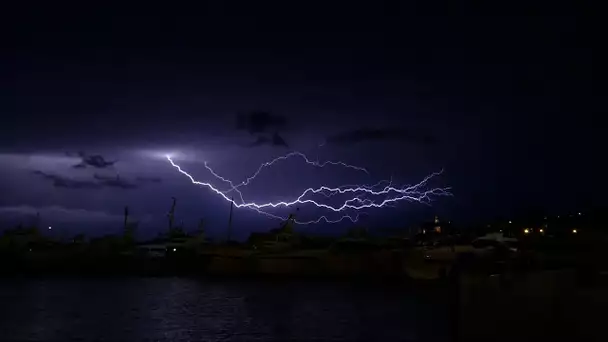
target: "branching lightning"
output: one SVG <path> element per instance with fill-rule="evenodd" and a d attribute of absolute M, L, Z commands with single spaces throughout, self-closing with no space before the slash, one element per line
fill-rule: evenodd
<path fill-rule="evenodd" d="M 294 157 L 300 157 L 308 164 L 318 167 L 324 167 L 328 165 L 341 166 L 369 174 L 367 169 L 342 162 L 326 161 L 322 163 L 310 160 L 307 156 L 299 152 L 292 152 L 286 155 L 278 157 L 268 162 L 262 163 L 255 173 L 236 185 L 230 180 L 221 176 L 206 163 L 205 168 L 218 180 L 228 184 L 230 188 L 224 191 L 220 190 L 210 182 L 202 182 L 197 180 L 172 160 L 171 156 L 165 156 L 171 165 L 188 178 L 194 184 L 205 186 L 228 202 L 232 202 L 236 208 L 248 208 L 272 218 L 283 220 L 287 218 L 263 211 L 266 209 L 284 207 L 291 207 L 295 205 L 308 204 L 333 212 L 342 212 L 349 210 L 357 212 L 356 216 L 344 215 L 336 220 L 331 220 L 324 215 L 315 220 L 309 221 L 295 221 L 299 224 L 307 224 L 324 222 L 331 223 L 336 223 L 347 219 L 353 222 L 357 222 L 361 214 L 365 214 L 362 210 L 372 208 L 394 207 L 399 201 L 417 202 L 429 205 L 434 197 L 443 196 L 451 196 L 450 187 L 425 189 L 429 181 L 443 172 L 441 171 L 430 174 L 417 184 L 400 187 L 393 186 L 392 180 L 383 180 L 373 185 L 344 185 L 337 187 L 331 187 L 323 185 L 317 188 L 307 188 L 300 195 L 289 201 L 269 202 L 263 203 L 249 202 L 245 200 L 240 188 L 247 185 L 257 177 L 264 168 L 271 166 L 279 161 Z M 311 195 L 321 194 L 327 199 L 338 194 L 353 194 L 339 205 L 326 204 L 310 198 Z M 361 196 L 381 196 L 385 197 L 380 202 L 367 198 L 361 198 Z M 232 190 L 238 194 L 238 200 L 231 199 L 228 195 Z M 379 187 L 386 183 L 384 187 Z"/>

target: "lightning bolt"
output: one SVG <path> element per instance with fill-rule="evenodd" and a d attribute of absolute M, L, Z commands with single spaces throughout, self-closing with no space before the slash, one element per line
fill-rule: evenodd
<path fill-rule="evenodd" d="M 317 188 L 308 188 L 291 201 L 269 202 L 265 203 L 247 202 L 239 188 L 247 185 L 258 176 L 263 169 L 270 166 L 279 161 L 297 156 L 302 158 L 306 163 L 318 167 L 323 167 L 327 165 L 336 165 L 364 172 L 370 173 L 364 168 L 340 162 L 327 161 L 322 163 L 318 161 L 312 161 L 300 152 L 292 152 L 286 155 L 278 157 L 269 162 L 262 163 L 254 174 L 248 177 L 242 182 L 235 185 L 232 181 L 219 175 L 205 162 L 205 168 L 217 179 L 230 185 L 230 189 L 224 191 L 220 190 L 210 183 L 198 181 L 172 160 L 171 156 L 167 155 L 166 158 L 177 171 L 189 178 L 192 183 L 206 187 L 238 208 L 249 208 L 259 213 L 275 219 L 285 220 L 286 218 L 269 213 L 263 210 L 268 208 L 289 207 L 300 204 L 310 204 L 334 212 L 340 212 L 350 209 L 356 211 L 371 208 L 393 207 L 399 201 L 417 202 L 429 205 L 433 197 L 442 196 L 451 196 L 450 187 L 424 190 L 424 186 L 433 178 L 439 175 L 444 171 L 432 173 L 416 184 L 399 188 L 392 185 L 392 180 L 384 180 L 372 185 L 346 185 L 335 187 L 321 186 Z M 305 197 L 314 194 L 321 194 L 328 198 L 337 194 L 346 194 L 351 192 L 355 197 L 348 199 L 338 206 L 334 206 L 316 201 Z M 324 222 L 335 223 L 348 219 L 352 222 L 357 222 L 360 215 L 366 213 L 358 213 L 355 217 L 344 215 L 337 220 L 330 220 L 326 216 L 322 216 L 315 220 L 303 222 L 295 221 L 299 224 L 308 224 Z M 380 202 L 375 202 L 369 199 L 361 199 L 357 193 L 376 196 L 386 195 L 385 199 Z M 231 199 L 227 194 L 232 191 L 237 192 L 240 202 Z M 384 183 L 389 183 L 380 190 L 374 190 Z M 393 197 L 389 197 L 392 193 Z"/>
<path fill-rule="evenodd" d="M 215 176 L 222 180 L 231 184 L 233 188 L 237 188 L 248 185 L 251 181 L 257 177 L 264 168 L 271 166 L 277 162 L 288 159 L 295 156 L 301 157 L 307 164 L 312 165 L 318 167 L 323 167 L 327 165 L 343 166 L 344 167 L 349 168 L 369 174 L 368 170 L 365 168 L 348 164 L 340 161 L 337 162 L 333 161 L 326 161 L 322 163 L 318 161 L 314 161 L 310 160 L 307 156 L 300 152 L 292 152 L 285 155 L 276 158 L 268 162 L 262 163 L 259 167 L 255 173 L 248 177 L 242 182 L 234 186 L 232 182 L 215 174 Z M 215 172 L 205 163 L 205 167 L 213 173 Z"/>
<path fill-rule="evenodd" d="M 207 162 L 204 163 L 205 168 L 214 176 L 218 179 L 230 185 L 231 189 L 221 192 L 225 195 L 232 191 L 236 191 L 242 203 L 245 203 L 242 192 L 238 190 L 240 187 L 248 185 L 251 181 L 257 177 L 264 168 L 271 166 L 277 162 L 280 161 L 286 160 L 292 157 L 301 157 L 307 164 L 319 167 L 323 167 L 327 165 L 341 166 L 369 174 L 368 170 L 362 167 L 352 165 L 339 161 L 338 162 L 332 161 L 326 161 L 322 163 L 310 160 L 306 155 L 300 152 L 292 152 L 276 158 L 268 162 L 262 163 L 254 173 L 243 181 L 236 185 L 230 180 L 219 175 L 209 166 Z M 377 184 L 380 184 L 386 181 L 381 181 Z"/>

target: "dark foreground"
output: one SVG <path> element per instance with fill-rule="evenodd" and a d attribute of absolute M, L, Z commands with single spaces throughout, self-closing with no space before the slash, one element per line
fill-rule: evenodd
<path fill-rule="evenodd" d="M 414 288 L 385 284 L 354 284 L 350 282 L 219 280 L 188 278 L 138 278 L 116 277 L 92 278 L 0 278 L 0 330 L 3 341 L 69 341 L 76 340 L 143 341 L 279 341 L 302 340 L 336 341 L 449 341 L 446 305 L 434 289 Z"/>
<path fill-rule="evenodd" d="M 129 277 L 118 275 L 80 277 L 39 275 L 0 278 L 0 341 L 13 341 L 278 341 L 307 340 L 330 341 L 535 341 L 549 340 L 605 341 L 604 321 L 608 306 L 608 282 L 582 280 L 572 269 L 516 275 L 509 277 L 462 277 L 456 284 L 450 279 L 431 282 L 395 282 L 378 279 L 362 282 L 351 278 L 339 280 L 302 278 L 198 277 Z"/>
<path fill-rule="evenodd" d="M 287 341 L 296 340 L 351 341 L 536 341 L 548 340 L 605 341 L 604 321 L 608 306 L 608 277 L 596 263 L 562 263 L 555 267 L 524 267 L 515 258 L 508 263 L 481 262 L 494 260 L 458 258 L 443 276 L 433 279 L 410 277 L 406 269 L 439 271 L 433 260 L 416 265 L 414 259 L 396 258 L 394 253 L 380 253 L 372 255 L 301 255 L 225 255 L 194 258 L 167 258 L 155 260 L 129 257 L 94 258 L 1 258 L 0 264 L 0 341 L 66 341 L 77 340 L 142 341 L 191 341 Z"/>

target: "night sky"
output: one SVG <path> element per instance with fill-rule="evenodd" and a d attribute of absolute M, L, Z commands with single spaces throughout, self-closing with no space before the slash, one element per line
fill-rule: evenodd
<path fill-rule="evenodd" d="M 592 118 L 600 116 L 599 99 L 594 95 L 592 46 L 598 38 L 593 21 L 583 16 L 581 7 L 533 3 L 521 8 L 485 8 L 455 5 L 439 10 L 404 4 L 332 7 L 295 6 L 217 5 L 177 11 L 169 8 L 43 8 L 4 12 L 0 77 L 0 223 L 30 222 L 38 211 L 45 226 L 52 225 L 64 234 L 79 232 L 96 235 L 120 231 L 124 205 L 128 205 L 142 236 L 152 236 L 165 229 L 172 196 L 177 198 L 176 220 L 192 230 L 203 217 L 210 234 L 223 234 L 228 222 L 229 203 L 206 188 L 192 184 L 163 157 L 168 154 L 199 181 L 212 181 L 226 191 L 227 185 L 212 179 L 204 164 L 238 183 L 253 173 L 260 164 L 295 150 L 304 153 L 311 159 L 339 161 L 368 168 L 370 175 L 333 165 L 320 169 L 293 158 L 268 167 L 242 192 L 249 199 L 259 201 L 289 200 L 308 187 L 362 183 L 370 185 L 386 178 L 401 186 L 419 182 L 429 173 L 444 170 L 432 186 L 451 187 L 452 197 L 438 197 L 431 205 L 401 202 L 388 209 L 368 209 L 361 222 L 371 227 L 411 225 L 436 215 L 469 224 L 499 217 L 509 217 L 529 208 L 541 208 L 550 213 L 604 205 L 602 125 Z M 278 226 L 279 222 L 246 209 L 235 209 L 233 226 L 237 236 Z M 353 223 L 305 225 L 299 229 L 320 232 L 342 231 Z M 298 218 L 314 218 L 327 213 L 308 205 L 299 205 Z M 296 209 L 273 209 L 274 214 L 285 216 Z"/>

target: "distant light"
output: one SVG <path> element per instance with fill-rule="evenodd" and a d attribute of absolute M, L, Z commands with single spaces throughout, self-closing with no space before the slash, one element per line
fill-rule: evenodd
<path fill-rule="evenodd" d="M 542 233 L 545 231 L 541 228 L 540 230 L 539 228 L 539 232 Z"/>
<path fill-rule="evenodd" d="M 502 233 L 503 232 L 502 229 L 498 231 Z"/>
<path fill-rule="evenodd" d="M 513 223 L 511 222 L 513 221 L 508 221 L 509 224 Z"/>
<path fill-rule="evenodd" d="M 526 228 L 525 230 L 524 228 L 524 233 L 527 234 L 530 232 L 528 228 Z"/>
<path fill-rule="evenodd" d="M 559 214 L 557 217 L 558 218 L 560 218 Z"/>
<path fill-rule="evenodd" d="M 174 253 L 177 249 L 175 248 L 173 248 Z"/>
<path fill-rule="evenodd" d="M 577 214 L 580 216 L 583 214 L 580 212 Z"/>
<path fill-rule="evenodd" d="M 545 215 L 544 220 L 547 220 L 547 217 Z"/>
<path fill-rule="evenodd" d="M 30 247 L 29 251 L 31 252 L 32 250 Z"/>
<path fill-rule="evenodd" d="M 50 226 L 47 228 L 50 230 L 53 228 Z"/>
<path fill-rule="evenodd" d="M 577 229 L 573 229 L 572 232 L 574 234 L 578 233 L 577 232 Z"/>

